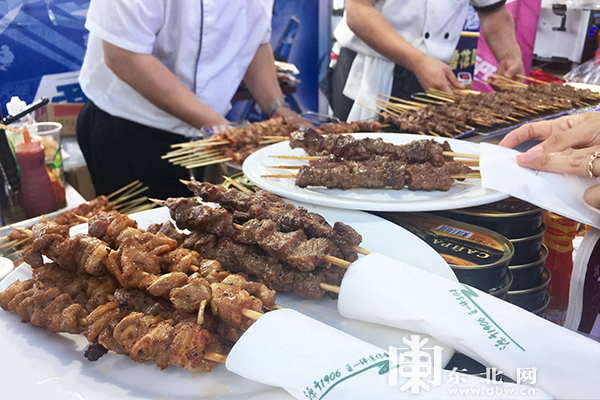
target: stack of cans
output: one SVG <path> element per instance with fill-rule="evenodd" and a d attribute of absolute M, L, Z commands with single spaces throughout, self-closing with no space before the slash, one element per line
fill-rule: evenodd
<path fill-rule="evenodd" d="M 446 260 L 460 282 L 464 283 L 502 299 L 507 300 L 508 291 L 512 282 L 512 275 L 508 267 L 513 254 L 513 246 L 507 238 L 488 229 L 478 226 L 443 217 L 429 213 L 377 213 L 382 217 L 391 220 L 419 237 L 427 243 Z"/>
<path fill-rule="evenodd" d="M 550 273 L 544 266 L 549 250 L 542 243 L 546 227 L 543 221 L 544 210 L 534 205 L 515 198 L 509 198 L 504 200 L 480 206 L 470 208 L 437 212 L 436 214 L 489 229 L 507 238 L 513 246 L 514 253 L 509 265 L 509 269 L 512 275 L 512 282 L 508 294 L 508 298 L 511 302 L 540 316 L 544 315 L 548 302 L 547 288 L 550 280 Z"/>

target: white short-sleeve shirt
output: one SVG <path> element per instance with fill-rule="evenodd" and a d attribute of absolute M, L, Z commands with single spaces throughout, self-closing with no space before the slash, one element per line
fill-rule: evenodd
<path fill-rule="evenodd" d="M 79 79 L 83 91 L 98 107 L 112 115 L 167 131 L 190 136 L 198 131 L 188 124 L 156 107 L 116 76 L 105 64 L 102 46 L 103 40 L 129 51 L 154 55 L 171 70 L 184 85 L 191 90 L 205 103 L 221 115 L 225 115 L 229 109 L 231 100 L 260 44 L 270 41 L 273 0 L 112 0 L 91 0 L 85 26 L 90 32 L 88 46 Z"/>
<path fill-rule="evenodd" d="M 411 44 L 429 56 L 448 63 L 451 59 L 461 34 L 468 10 L 469 3 L 479 10 L 491 9 L 503 5 L 506 1 L 492 0 L 377 0 L 374 7 L 380 11 L 398 33 Z M 383 58 L 367 45 L 350 30 L 344 16 L 336 28 L 334 34 L 340 45 L 356 52 L 370 56 Z"/>

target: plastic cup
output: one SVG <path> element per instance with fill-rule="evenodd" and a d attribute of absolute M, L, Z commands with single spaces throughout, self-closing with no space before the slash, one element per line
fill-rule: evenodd
<path fill-rule="evenodd" d="M 33 139 L 40 140 L 45 152 L 45 161 L 56 197 L 59 208 L 66 206 L 66 198 L 64 169 L 61 144 L 61 138 L 60 133 L 62 128 L 62 124 L 55 122 L 39 122 L 26 125 L 30 134 Z"/>
<path fill-rule="evenodd" d="M 55 122 L 40 122 L 38 123 L 27 124 L 26 126 L 32 138 L 36 139 L 41 141 L 45 151 L 46 164 L 51 164 L 60 145 L 61 141 L 60 133 L 62 128 L 62 124 Z"/>

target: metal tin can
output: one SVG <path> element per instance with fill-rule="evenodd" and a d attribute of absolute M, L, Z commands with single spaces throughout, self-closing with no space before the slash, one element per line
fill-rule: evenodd
<path fill-rule="evenodd" d="M 535 235 L 539 230 L 543 222 L 543 214 L 544 210 L 534 205 L 516 198 L 511 197 L 500 201 L 470 208 L 449 210 L 435 212 L 439 215 L 456 220 L 484 227 L 496 232 L 510 239 L 521 238 Z"/>
<path fill-rule="evenodd" d="M 531 236 L 513 239 L 509 239 L 513 245 L 515 252 L 510 264 L 511 265 L 520 265 L 529 263 L 538 260 L 543 244 L 542 244 L 546 228 L 545 224 L 542 224 L 539 229 L 538 232 Z"/>
<path fill-rule="evenodd" d="M 459 281 L 486 292 L 501 287 L 508 272 L 508 265 L 515 249 L 508 239 L 497 233 L 485 228 L 453 220 L 429 213 L 375 213 L 380 216 L 398 224 L 422 239 L 441 255 L 448 263 L 453 270 Z"/>
<path fill-rule="evenodd" d="M 535 287 L 521 290 L 509 291 L 508 296 L 510 302 L 529 311 L 537 310 L 545 305 L 548 297 L 547 288 L 551 278 L 550 272 L 545 267 L 543 274 L 543 283 Z"/>
<path fill-rule="evenodd" d="M 513 275 L 513 281 L 511 290 L 521 290 L 535 287 L 542 284 L 543 278 L 544 266 L 548 254 L 548 250 L 546 246 L 542 245 L 541 249 L 538 253 L 538 259 L 532 262 L 518 265 L 509 265 L 509 268 Z"/>

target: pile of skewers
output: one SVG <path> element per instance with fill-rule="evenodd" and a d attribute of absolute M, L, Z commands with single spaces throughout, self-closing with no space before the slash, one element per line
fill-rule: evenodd
<path fill-rule="evenodd" d="M 95 361 L 109 350 L 119 354 L 127 354 L 137 362 L 151 361 L 164 369 L 171 365 L 195 371 L 208 371 L 251 324 L 255 315 L 275 306 L 275 293 L 262 284 L 248 281 L 245 275 L 228 272 L 216 261 L 203 258 L 195 251 L 179 246 L 177 241 L 158 231 L 139 229 L 135 221 L 124 215 L 113 212 L 102 212 L 91 217 L 88 222 L 88 232 L 69 236 L 69 229 L 50 220 L 38 222 L 31 231 L 32 248 L 23 258 L 33 269 L 32 278 L 23 282 L 16 281 L 0 294 L 0 306 L 4 309 L 18 314 L 23 322 L 28 322 L 54 332 L 83 333 L 90 344 L 85 355 L 91 361 Z"/>
<path fill-rule="evenodd" d="M 209 371 L 218 362 L 223 362 L 230 348 L 262 313 L 278 308 L 275 302 L 275 291 L 293 291 L 304 298 L 321 298 L 326 291 L 337 292 L 347 266 L 358 257 L 357 253 L 369 253 L 360 247 L 361 235 L 340 221 L 331 226 L 320 215 L 292 205 L 269 193 L 241 191 L 203 182 L 191 181 L 186 184 L 193 193 L 206 201 L 219 203 L 221 208 L 213 208 L 192 198 L 170 198 L 164 202 L 177 226 L 170 221 L 140 229 L 135 221 L 117 212 L 99 212 L 87 219 L 87 233 L 69 234 L 69 227 L 47 218 L 21 233 L 29 236 L 33 246 L 22 258 L 33 270 L 31 279 L 13 282 L 0 296 L 0 307 L 19 315 L 22 321 L 56 332 L 83 334 L 90 343 L 85 353 L 87 360 L 95 361 L 109 351 L 128 355 L 136 362 L 153 362 L 161 368 L 175 366 L 194 371 Z M 248 276 L 255 278 L 258 282 L 248 281 Z"/>
<path fill-rule="evenodd" d="M 414 102 L 389 96 L 382 96 L 386 99 L 376 99 L 376 105 L 380 110 L 372 110 L 381 116 L 384 124 L 388 124 L 398 131 L 427 135 L 453 137 L 473 130 L 501 125 L 509 126 L 542 115 L 589 106 L 600 102 L 600 94 L 586 89 L 577 89 L 571 86 L 556 83 L 526 84 L 497 76 L 493 84 L 499 91 L 488 93 L 482 93 L 466 90 L 455 90 L 452 94 L 433 89 L 426 91 L 426 97 L 415 96 Z"/>
<path fill-rule="evenodd" d="M 149 188 L 139 181 L 134 181 L 120 189 L 106 196 L 101 195 L 88 202 L 80 204 L 78 207 L 61 212 L 51 218 L 42 217 L 48 219 L 51 219 L 58 224 L 70 227 L 75 226 L 83 223 L 80 217 L 88 218 L 102 211 L 116 211 L 123 214 L 130 214 L 155 208 L 156 204 L 150 201 L 147 196 L 140 196 Z M 8 235 L 0 239 L 0 254 L 4 257 L 12 259 L 21 255 L 30 249 L 31 243 L 31 237 L 30 233 L 33 222 L 29 226 L 21 227 L 25 229 L 15 229 Z"/>
<path fill-rule="evenodd" d="M 209 138 L 183 143 L 178 143 L 171 147 L 176 148 L 161 157 L 172 163 L 190 169 L 219 163 L 230 162 L 240 166 L 248 155 L 263 147 L 280 141 L 284 138 L 288 138 L 291 133 L 298 130 L 300 126 L 288 118 L 284 117 L 278 117 L 264 121 L 256 122 L 247 126 L 232 128 L 216 134 Z M 342 122 L 335 124 L 324 124 L 320 126 L 319 131 L 324 134 L 332 133 L 379 132 L 382 128 L 380 122 Z"/>
<path fill-rule="evenodd" d="M 480 178 L 479 174 L 470 168 L 478 166 L 478 156 L 454 153 L 447 142 L 439 143 L 432 139 L 416 140 L 403 145 L 395 145 L 384 141 L 380 138 L 369 138 L 357 139 L 350 135 L 336 134 L 322 135 L 310 128 L 292 133 L 289 144 L 292 149 L 301 148 L 307 152 L 308 156 L 271 156 L 278 158 L 302 160 L 309 162 L 301 166 L 281 165 L 267 167 L 281 169 L 298 169 L 297 173 L 261 175 L 270 178 L 294 178 L 296 186 L 304 188 L 310 186 L 342 189 L 363 188 L 373 189 L 388 188 L 399 190 L 406 186 L 410 190 L 449 190 L 455 179 Z M 453 159 L 457 156 L 470 159 L 458 162 Z"/>

